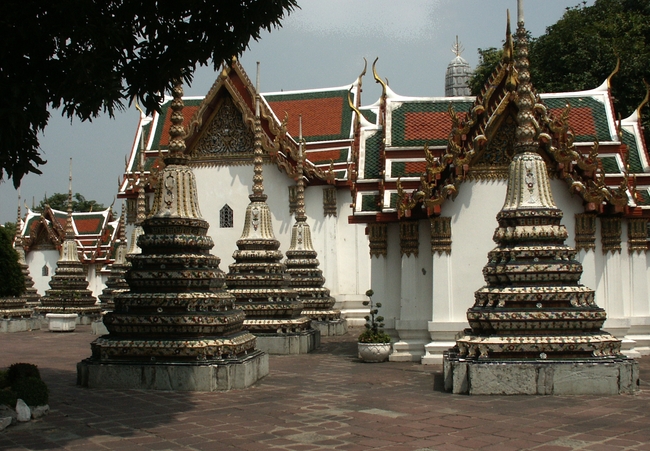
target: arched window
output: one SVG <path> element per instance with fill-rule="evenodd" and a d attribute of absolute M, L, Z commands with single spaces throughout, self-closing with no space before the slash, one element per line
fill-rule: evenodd
<path fill-rule="evenodd" d="M 233 228 L 233 209 L 226 204 L 220 211 L 220 228 Z"/>
<path fill-rule="evenodd" d="M 49 276 L 49 267 L 46 265 L 45 264 L 42 268 L 42 276 Z"/>

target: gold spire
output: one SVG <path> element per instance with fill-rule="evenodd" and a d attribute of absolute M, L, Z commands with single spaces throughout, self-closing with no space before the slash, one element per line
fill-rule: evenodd
<path fill-rule="evenodd" d="M 18 188 L 18 202 L 17 211 L 16 230 L 14 240 L 15 246 L 22 244 L 21 239 L 22 224 L 21 205 L 21 197 L 20 188 Z"/>
<path fill-rule="evenodd" d="M 516 37 L 517 39 L 517 45 L 514 64 L 517 71 L 517 87 L 516 104 L 518 108 L 516 137 L 515 148 L 515 153 L 532 152 L 536 152 L 538 147 L 534 140 L 536 136 L 536 130 L 533 124 L 534 117 L 533 110 L 535 103 L 535 98 L 530 80 L 528 53 L 528 42 L 526 30 L 524 24 L 522 0 L 518 0 L 518 17 Z"/>
<path fill-rule="evenodd" d="M 68 199 L 67 212 L 67 218 L 66 223 L 65 234 L 66 240 L 74 239 L 74 231 L 72 221 L 72 158 L 70 158 L 69 181 Z"/>
<path fill-rule="evenodd" d="M 262 132 L 260 114 L 260 96 L 259 91 L 260 67 L 260 63 L 257 61 L 256 92 L 255 98 L 254 147 L 254 161 L 253 193 L 248 198 L 253 202 L 262 202 L 266 201 L 267 197 L 264 193 L 263 178 L 263 160 L 262 137 Z"/>
<path fill-rule="evenodd" d="M 183 113 L 184 103 L 182 97 L 184 92 L 181 84 L 178 80 L 172 90 L 173 99 L 171 103 L 172 114 L 170 119 L 172 124 L 169 131 L 170 138 L 169 147 L 169 152 L 168 157 L 164 159 L 166 164 L 187 164 L 187 158 L 185 154 L 186 145 L 185 141 L 186 133 L 183 125 L 184 119 Z"/>
<path fill-rule="evenodd" d="M 304 162 L 305 158 L 304 147 L 304 141 L 302 133 L 302 115 L 299 115 L 299 145 L 297 161 L 297 201 L 295 218 L 297 222 L 306 222 L 304 186 Z"/>

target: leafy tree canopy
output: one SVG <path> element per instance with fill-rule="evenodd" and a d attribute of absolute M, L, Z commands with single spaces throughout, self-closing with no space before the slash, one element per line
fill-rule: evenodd
<path fill-rule="evenodd" d="M 38 206 L 34 207 L 34 211 L 38 212 L 42 212 L 47 204 L 53 209 L 61 211 L 67 211 L 68 199 L 68 194 L 56 193 L 41 200 Z M 105 210 L 106 208 L 103 204 L 99 203 L 94 200 L 88 200 L 82 195 L 78 193 L 74 193 L 72 201 L 72 210 L 75 212 L 84 212 Z"/>
<path fill-rule="evenodd" d="M 546 33 L 529 43 L 529 55 L 531 67 L 531 79 L 538 92 L 561 92 L 591 89 L 600 85 L 614 70 L 618 57 L 621 61 L 620 70 L 612 79 L 612 90 L 617 112 L 626 118 L 638 107 L 645 95 L 644 79 L 650 81 L 650 0 L 598 0 L 590 7 L 584 3 L 567 9 L 562 18 L 555 24 L 547 28 Z M 474 95 L 478 94 L 499 62 L 501 50 L 490 49 L 479 49 L 480 62 L 470 83 Z"/>
<path fill-rule="evenodd" d="M 38 136 L 47 125 L 50 115 L 47 108 L 61 108 L 64 115 L 90 121 L 104 111 L 110 115 L 136 99 L 151 113 L 158 108 L 165 92 L 172 88 L 173 80 L 182 80 L 189 85 L 197 65 L 213 64 L 215 69 L 234 55 L 239 55 L 246 49 L 251 38 L 259 39 L 261 31 L 280 26 L 280 21 L 297 6 L 296 0 L 246 0 L 232 1 L 186 0 L 181 2 L 154 0 L 110 0 L 95 2 L 84 0 L 54 0 L 46 2 L 35 0 L 2 0 L 0 7 L 0 84 L 3 88 L 3 101 L 0 107 L 0 179 L 6 175 L 18 187 L 21 179 L 27 172 L 42 173 L 37 167 L 46 163 L 41 157 Z"/>
<path fill-rule="evenodd" d="M 15 222 L 5 222 L 4 225 L 5 230 L 13 237 L 15 236 L 17 226 Z"/>
<path fill-rule="evenodd" d="M 20 296 L 25 290 L 24 276 L 22 273 L 21 268 L 18 262 L 18 254 L 13 247 L 13 240 L 14 236 L 4 227 L 0 227 L 0 297 L 9 297 Z"/>

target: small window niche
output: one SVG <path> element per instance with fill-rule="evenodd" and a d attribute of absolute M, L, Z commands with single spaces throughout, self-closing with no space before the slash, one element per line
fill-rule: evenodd
<path fill-rule="evenodd" d="M 222 207 L 220 211 L 220 228 L 233 228 L 233 211 L 231 207 L 227 204 Z"/>

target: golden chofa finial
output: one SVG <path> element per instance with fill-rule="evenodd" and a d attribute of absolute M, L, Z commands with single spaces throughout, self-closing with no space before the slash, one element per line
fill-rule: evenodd
<path fill-rule="evenodd" d="M 451 51 L 459 58 L 464 50 L 464 48 L 460 42 L 459 43 L 458 35 L 456 35 L 456 39 L 454 45 L 453 43 Z"/>
<path fill-rule="evenodd" d="M 379 58 L 377 56 L 373 63 L 372 68 L 374 78 L 377 83 L 381 84 L 382 88 L 382 97 L 383 99 L 386 95 L 387 90 L 387 86 L 385 82 L 379 77 L 376 71 L 376 64 Z"/>
<path fill-rule="evenodd" d="M 637 116 L 639 120 L 640 121 L 642 117 L 642 110 L 648 103 L 650 99 L 650 86 L 647 81 L 643 78 L 643 82 L 644 84 L 646 89 L 646 93 L 645 97 L 639 106 L 636 111 L 637 112 Z"/>
<path fill-rule="evenodd" d="M 514 45 L 511 32 L 510 21 L 510 14 L 508 9 L 507 12 L 507 18 L 506 35 L 506 39 L 504 44 L 502 60 L 504 63 L 508 63 L 512 61 L 514 54 Z"/>
<path fill-rule="evenodd" d="M 617 61 L 616 65 L 614 69 L 611 73 L 607 78 L 607 86 L 610 91 L 612 87 L 611 82 L 612 78 L 619 72 L 620 66 L 620 57 L 617 56 Z"/>
<path fill-rule="evenodd" d="M 362 84 L 362 77 L 366 75 L 367 67 L 367 60 L 364 56 L 363 58 L 364 62 L 364 66 L 363 70 L 358 77 L 357 82 L 359 88 L 361 88 Z"/>

